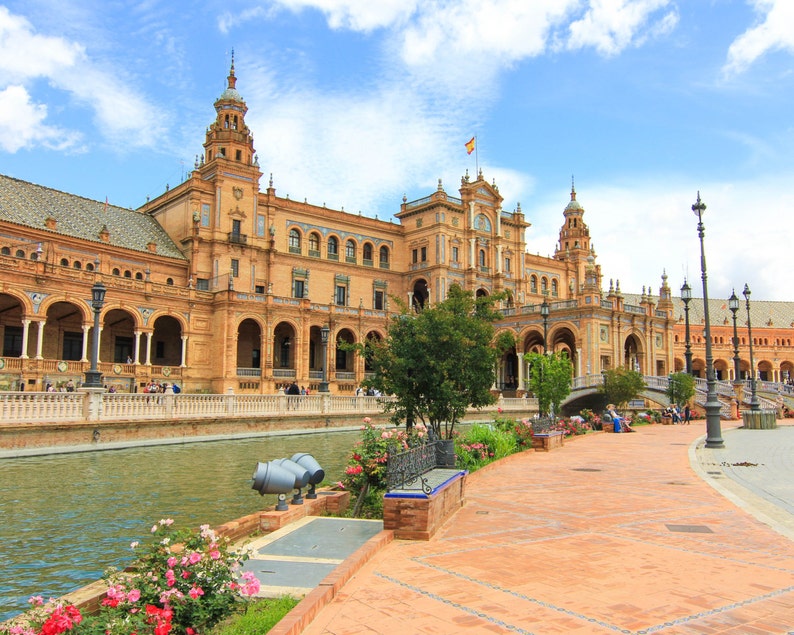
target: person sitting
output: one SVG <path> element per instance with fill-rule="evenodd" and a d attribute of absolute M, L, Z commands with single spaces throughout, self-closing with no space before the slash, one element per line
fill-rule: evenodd
<path fill-rule="evenodd" d="M 630 425 L 625 417 L 621 417 L 616 411 L 614 404 L 609 404 L 607 407 L 607 411 L 612 419 L 614 426 L 614 432 L 634 432 Z"/>

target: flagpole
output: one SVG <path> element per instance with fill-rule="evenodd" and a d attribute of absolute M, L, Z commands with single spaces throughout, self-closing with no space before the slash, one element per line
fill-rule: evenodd
<path fill-rule="evenodd" d="M 478 179 L 479 171 L 478 150 L 478 146 L 477 135 L 474 136 L 475 142 L 475 181 L 477 177 Z"/>

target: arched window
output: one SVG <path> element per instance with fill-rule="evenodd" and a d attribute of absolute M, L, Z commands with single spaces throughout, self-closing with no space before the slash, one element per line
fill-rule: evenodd
<path fill-rule="evenodd" d="M 167 285 L 172 286 L 174 285 L 174 281 L 173 278 L 169 278 L 171 277 L 167 278 L 166 283 Z"/>
<path fill-rule="evenodd" d="M 292 253 L 301 253 L 301 236 L 298 230 L 292 228 L 289 232 L 289 251 Z"/>
<path fill-rule="evenodd" d="M 143 274 L 140 272 L 136 272 L 135 277 L 136 280 L 143 280 Z"/>
<path fill-rule="evenodd" d="M 73 268 L 78 270 L 81 269 L 82 266 L 80 261 L 74 261 L 73 266 Z"/>
<path fill-rule="evenodd" d="M 530 292 L 533 293 L 537 293 L 538 291 L 538 281 L 537 276 L 533 274 L 530 279 Z"/>
<path fill-rule="evenodd" d="M 541 293 L 545 295 L 548 291 L 548 281 L 546 277 L 541 278 Z"/>
<path fill-rule="evenodd" d="M 551 283 L 551 292 L 554 297 L 558 296 L 558 281 L 553 279 Z"/>
<path fill-rule="evenodd" d="M 60 265 L 63 266 L 68 267 L 69 265 L 68 259 L 64 258 L 63 257 L 60 261 Z"/>
<path fill-rule="evenodd" d="M 338 250 L 339 252 L 338 239 L 334 236 L 330 236 L 327 241 L 327 257 L 331 259 L 338 259 Z"/>
<path fill-rule="evenodd" d="M 89 262 L 90 263 L 87 263 L 85 268 L 86 268 L 87 271 L 94 271 L 95 267 L 94 268 L 94 264 Z"/>
<path fill-rule="evenodd" d="M 366 261 L 372 261 L 373 257 L 373 247 L 371 243 L 365 243 L 363 246 L 362 255 L 366 265 Z"/>
<path fill-rule="evenodd" d="M 16 257 L 19 258 L 25 258 L 25 254 L 24 250 L 20 249 L 18 249 L 15 254 Z"/>
<path fill-rule="evenodd" d="M 112 275 L 116 276 L 120 276 L 120 270 L 117 268 L 113 268 L 112 271 Z"/>
<path fill-rule="evenodd" d="M 125 278 L 132 278 L 132 274 L 130 270 L 125 270 L 124 275 Z"/>
<path fill-rule="evenodd" d="M 383 268 L 389 268 L 389 258 L 390 256 L 388 247 L 382 246 L 379 251 L 379 256 L 380 266 Z"/>
<path fill-rule="evenodd" d="M 482 250 L 479 250 L 479 263 L 480 267 L 485 267 L 485 250 L 480 249 Z"/>
<path fill-rule="evenodd" d="M 316 232 L 312 232 L 309 236 L 309 255 L 320 256 L 320 236 Z"/>
<path fill-rule="evenodd" d="M 345 249 L 346 253 L 346 260 L 349 262 L 355 262 L 356 258 L 356 245 L 354 241 L 350 239 L 346 241 L 346 245 Z"/>

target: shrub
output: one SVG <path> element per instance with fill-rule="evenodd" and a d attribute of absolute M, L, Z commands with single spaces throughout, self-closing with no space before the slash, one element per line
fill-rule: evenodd
<path fill-rule="evenodd" d="M 552 429 L 563 432 L 565 436 L 582 435 L 586 433 L 590 429 L 590 425 L 586 422 L 576 417 L 572 417 L 568 419 L 559 419 Z"/>
<path fill-rule="evenodd" d="M 475 424 L 464 433 L 456 436 L 455 441 L 455 448 L 458 464 L 465 469 L 474 470 L 492 461 L 509 455 L 516 451 L 516 440 L 512 433 L 503 430 L 498 425 L 489 425 Z"/>
<path fill-rule="evenodd" d="M 245 597 L 259 592 L 259 583 L 252 571 L 239 575 L 239 566 L 249 555 L 230 553 L 227 540 L 221 540 L 206 524 L 197 532 L 173 529 L 173 520 L 163 519 L 152 527 L 152 543 L 140 549 L 138 543 L 131 543 L 137 557 L 128 571 L 109 570 L 103 578 L 108 584 L 108 590 L 98 613 L 84 618 L 75 607 L 52 600 L 46 603 L 39 597 L 31 598 L 32 610 L 11 621 L 10 625 L 0 629 L 0 633 L 10 635 L 59 635 L 67 631 L 75 635 L 167 635 L 172 631 L 193 635 L 202 632 L 233 612 Z"/>

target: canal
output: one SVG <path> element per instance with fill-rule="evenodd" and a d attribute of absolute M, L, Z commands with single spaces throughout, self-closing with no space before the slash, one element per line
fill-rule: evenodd
<path fill-rule="evenodd" d="M 106 567 L 126 565 L 130 559 L 130 542 L 147 539 L 151 526 L 161 518 L 173 518 L 180 527 L 196 527 L 205 523 L 215 525 L 275 505 L 274 497 L 262 497 L 251 488 L 251 475 L 256 463 L 308 451 L 325 470 L 327 483 L 340 480 L 350 450 L 360 437 L 360 431 L 261 437 L 239 440 L 140 447 L 118 450 L 0 460 L 0 541 L 3 556 L 0 560 L 0 622 L 26 609 L 29 596 L 58 597 L 101 577 Z"/>

